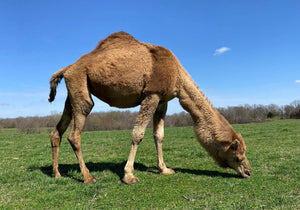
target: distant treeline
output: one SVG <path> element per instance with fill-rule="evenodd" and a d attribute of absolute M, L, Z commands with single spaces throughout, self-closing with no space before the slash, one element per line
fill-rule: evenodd
<path fill-rule="evenodd" d="M 300 119 L 300 100 L 296 100 L 289 105 L 281 106 L 272 104 L 270 105 L 254 105 L 232 106 L 225 108 L 218 108 L 218 110 L 230 123 L 237 124 L 241 123 L 262 122 L 269 118 L 270 119 L 275 117 L 285 119 L 293 118 Z M 138 112 L 122 111 L 112 111 L 110 112 L 94 112 L 89 115 L 86 121 L 84 129 L 85 131 L 108 130 L 117 130 L 132 129 L 134 125 Z M 2 128 L 16 128 L 22 132 L 27 133 L 39 133 L 43 127 L 55 127 L 60 118 L 60 114 L 53 114 L 53 115 L 42 117 L 20 117 L 16 118 L 0 119 L 0 132 Z M 165 127 L 175 127 L 192 126 L 193 124 L 192 120 L 189 114 L 185 112 L 182 112 L 166 116 L 165 123 Z M 152 128 L 152 121 L 148 126 Z"/>

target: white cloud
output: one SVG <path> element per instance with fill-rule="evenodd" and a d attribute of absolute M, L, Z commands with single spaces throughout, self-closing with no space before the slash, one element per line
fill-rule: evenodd
<path fill-rule="evenodd" d="M 295 80 L 295 83 L 300 83 L 300 80 Z"/>
<path fill-rule="evenodd" d="M 214 56 L 220 55 L 226 52 L 232 50 L 230 48 L 226 47 L 222 47 L 220 48 L 215 50 Z"/>

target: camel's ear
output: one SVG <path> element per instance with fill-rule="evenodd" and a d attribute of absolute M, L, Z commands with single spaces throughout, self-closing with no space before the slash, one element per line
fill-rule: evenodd
<path fill-rule="evenodd" d="M 233 150 L 237 150 L 238 147 L 240 143 L 236 138 L 231 145 L 230 148 Z"/>

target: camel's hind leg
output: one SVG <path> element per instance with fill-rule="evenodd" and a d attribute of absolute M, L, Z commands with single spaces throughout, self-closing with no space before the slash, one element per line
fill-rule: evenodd
<path fill-rule="evenodd" d="M 167 103 L 164 103 L 159 105 L 154 115 L 153 122 L 153 136 L 155 141 L 157 152 L 158 167 L 161 175 L 167 175 L 175 173 L 174 170 L 171 169 L 166 167 L 166 166 L 163 159 L 162 144 L 164 136 L 164 119 L 166 114 L 167 108 Z"/>
<path fill-rule="evenodd" d="M 61 141 L 62 136 L 66 130 L 70 123 L 72 115 L 71 105 L 70 102 L 69 97 L 66 99 L 64 111 L 62 116 L 60 120 L 55 129 L 51 132 L 50 137 L 51 144 L 52 148 L 52 155 L 53 173 L 56 179 L 61 177 L 61 175 L 58 169 L 58 157 L 59 149 Z"/>
<path fill-rule="evenodd" d="M 127 163 L 124 169 L 125 174 L 123 179 L 121 180 L 125 183 L 128 184 L 132 184 L 138 181 L 138 178 L 133 175 L 134 169 L 134 161 L 135 157 L 138 147 L 139 144 L 142 140 L 144 136 L 145 130 L 151 119 L 158 105 L 159 101 L 159 97 L 156 95 L 149 95 L 142 101 L 140 109 L 132 134 L 132 144 L 130 153 L 128 159 Z"/>
<path fill-rule="evenodd" d="M 70 88 L 69 91 L 72 108 L 72 118 L 70 132 L 68 137 L 68 141 L 69 141 L 77 158 L 84 181 L 86 184 L 94 182 L 97 180 L 96 178 L 91 176 L 89 171 L 84 162 L 81 149 L 81 132 L 84 126 L 85 121 L 87 116 L 93 108 L 94 104 L 90 94 L 86 91 L 82 91 L 70 92 Z"/>
<path fill-rule="evenodd" d="M 70 143 L 76 156 L 79 163 L 80 168 L 84 181 L 84 183 L 88 184 L 89 183 L 96 182 L 97 179 L 96 178 L 91 176 L 89 171 L 84 162 L 81 149 L 81 132 L 83 128 L 85 122 L 86 116 L 80 113 L 77 113 L 73 112 L 73 114 L 71 126 L 70 133 L 68 137 L 68 140 Z"/>

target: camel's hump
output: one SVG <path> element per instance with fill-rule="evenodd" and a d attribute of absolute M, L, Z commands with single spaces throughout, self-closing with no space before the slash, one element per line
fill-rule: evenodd
<path fill-rule="evenodd" d="M 134 42 L 138 43 L 139 41 L 137 40 L 131 35 L 123 31 L 122 31 L 111 34 L 107 37 L 99 42 L 96 48 L 97 49 L 101 49 L 106 48 L 110 45 L 113 45 L 119 43 L 123 43 L 125 42 L 130 43 Z"/>

